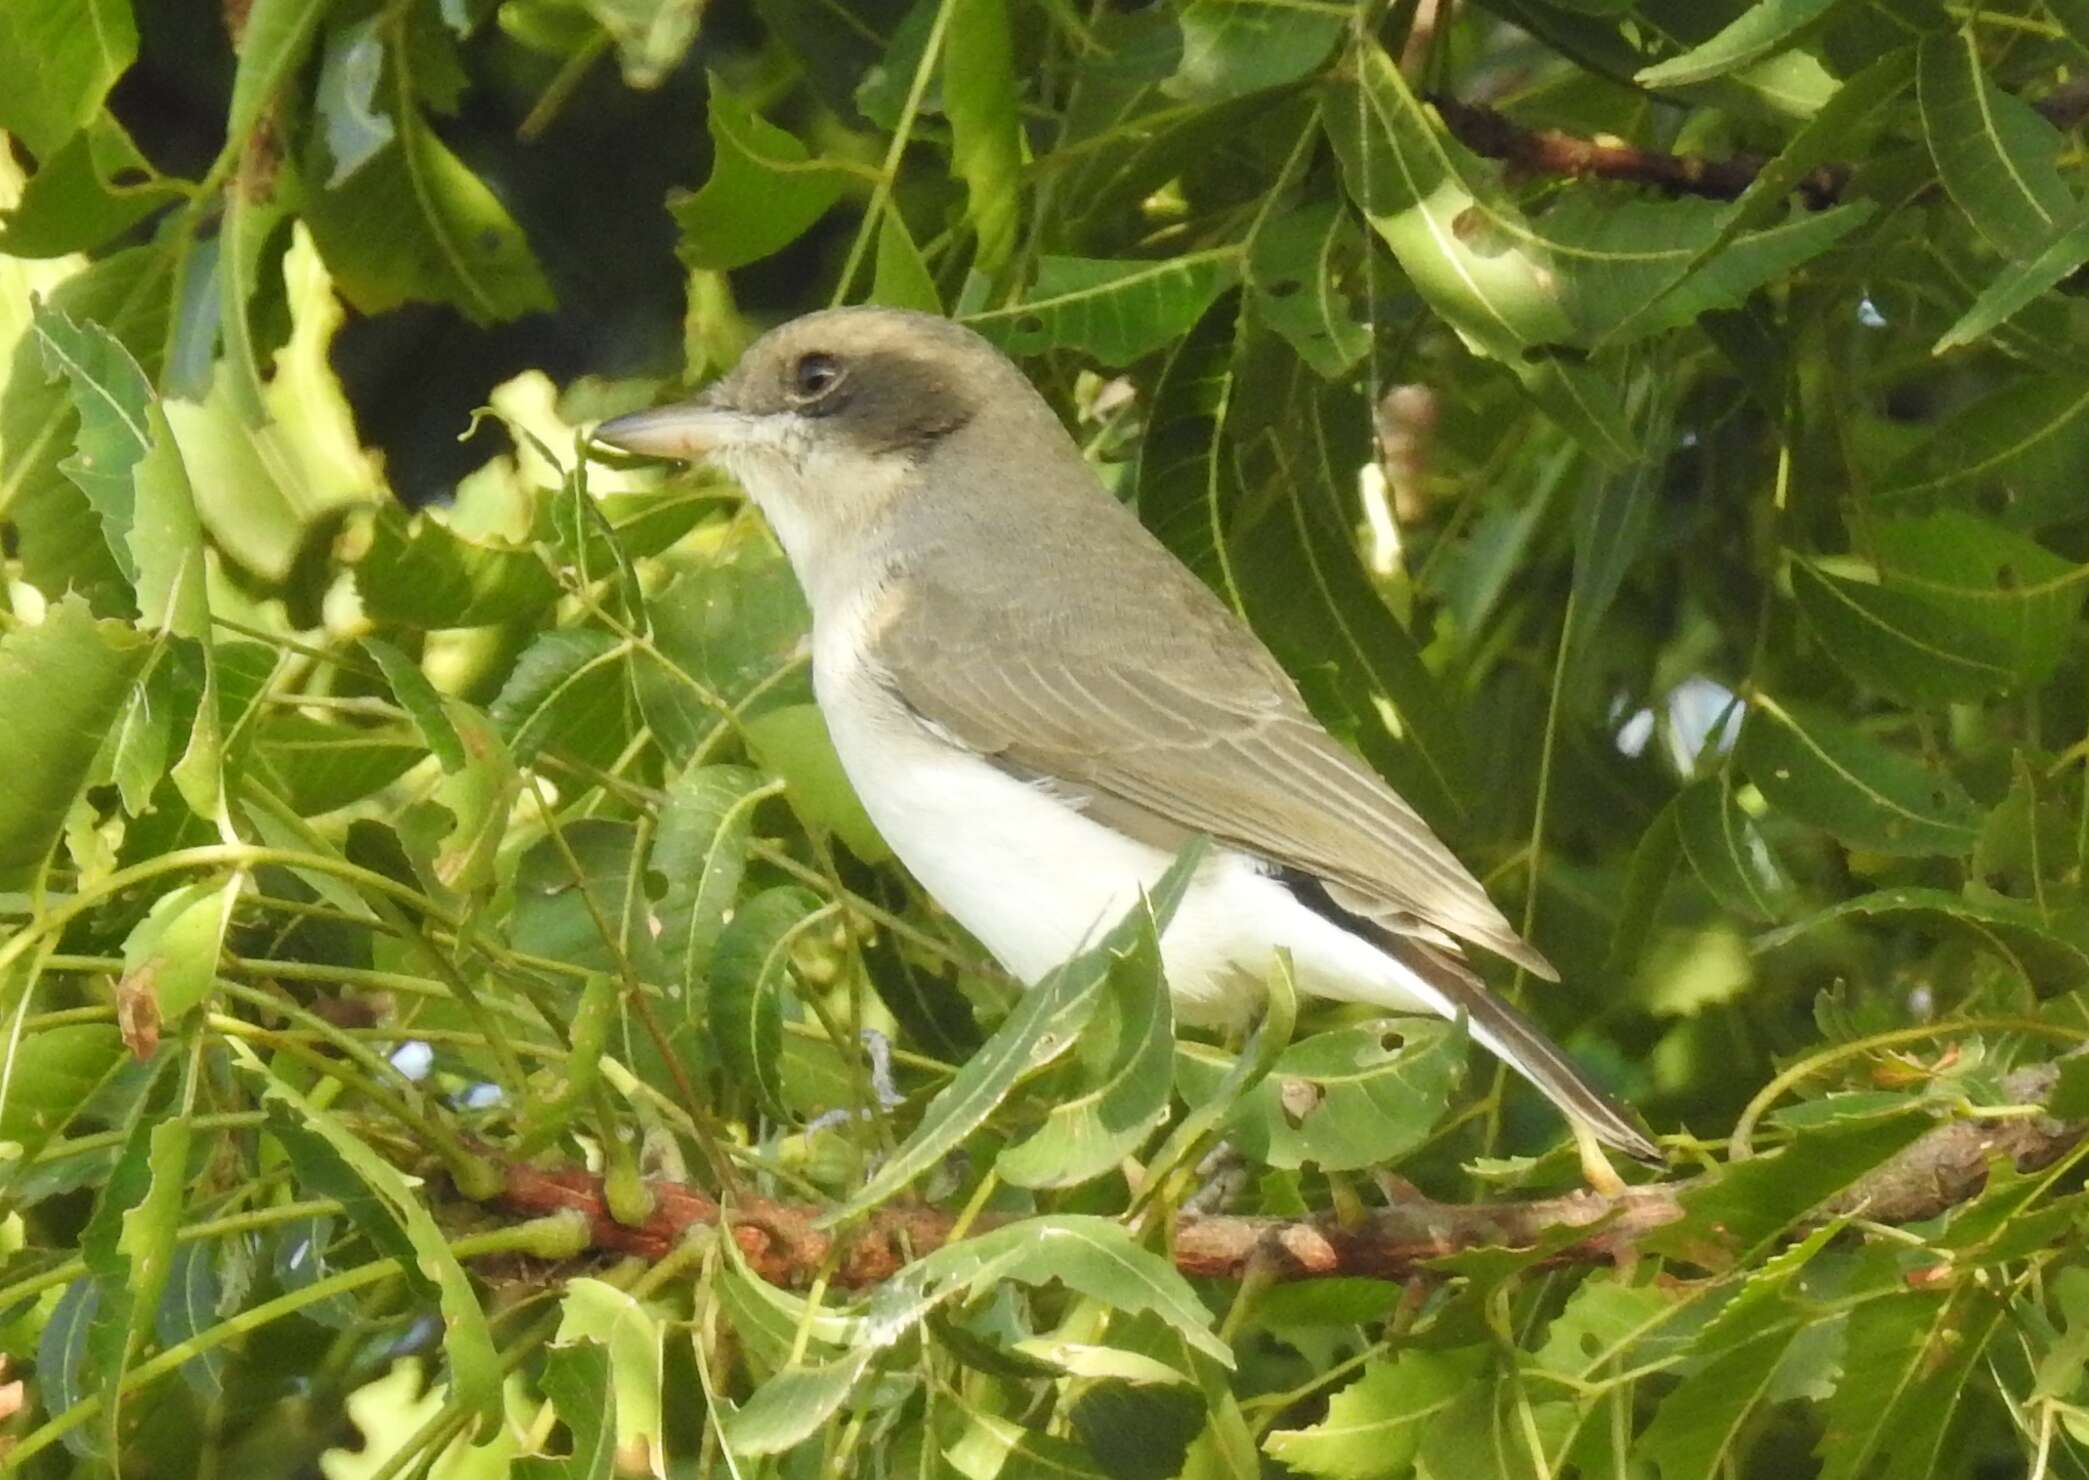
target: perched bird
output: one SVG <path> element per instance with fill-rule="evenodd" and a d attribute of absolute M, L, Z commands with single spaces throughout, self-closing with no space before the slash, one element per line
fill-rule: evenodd
<path fill-rule="evenodd" d="M 1178 1017 L 1193 1024 L 1238 1022 L 1258 1004 L 1278 948 L 1288 949 L 1301 992 L 1467 1021 L 1471 1033 L 1569 1116 L 1594 1178 L 1616 1182 L 1589 1137 L 1648 1161 L 1661 1152 L 1616 1104 L 1462 960 L 1461 943 L 1475 944 L 1549 979 L 1557 975 L 1408 804 L 1316 722 L 1290 678 L 1249 628 L 1099 484 L 1070 435 L 1017 367 L 976 333 L 932 315 L 850 307 L 809 314 L 764 334 L 729 374 L 692 402 L 616 418 L 595 437 L 630 453 L 717 461 L 736 478 L 773 527 L 811 604 L 814 687 L 840 759 L 872 821 L 927 890 L 1019 979 L 1032 984 L 1122 915 L 1196 833 L 1214 842 L 1162 938 L 1163 965 Z"/>

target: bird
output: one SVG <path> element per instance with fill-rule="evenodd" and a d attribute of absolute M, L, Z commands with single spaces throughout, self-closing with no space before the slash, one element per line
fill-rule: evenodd
<path fill-rule="evenodd" d="M 1161 938 L 1162 968 L 1178 1022 L 1221 1027 L 1243 1023 L 1263 1000 L 1281 949 L 1301 994 L 1453 1020 L 1563 1111 L 1595 1186 L 1622 1185 L 1596 1143 L 1658 1165 L 1663 1153 L 1626 1111 L 1471 967 L 1463 950 L 1475 946 L 1549 980 L 1558 976 L 1412 806 L 1316 720 L 1290 677 L 1249 626 L 1102 485 L 1059 417 L 1013 361 L 972 329 L 935 315 L 878 306 L 813 311 L 770 329 L 697 398 L 608 420 L 593 437 L 622 452 L 721 465 L 754 503 L 779 541 L 811 607 L 812 684 L 843 770 L 888 846 L 931 896 L 1019 981 L 1032 986 L 1133 907 L 1192 837 L 1208 847 Z"/>

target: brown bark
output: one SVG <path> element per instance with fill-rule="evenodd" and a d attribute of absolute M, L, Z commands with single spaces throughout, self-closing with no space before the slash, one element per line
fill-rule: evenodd
<path fill-rule="evenodd" d="M 1474 1247 L 1530 1247 L 1552 1229 L 1586 1227 L 1590 1233 L 1552 1254 L 1549 1263 L 1598 1265 L 1629 1257 L 1644 1234 L 1682 1215 L 1682 1197 L 1703 1178 L 1633 1187 L 1614 1197 L 1584 1190 L 1546 1198 L 1483 1204 L 1443 1203 L 1412 1193 L 1350 1225 L 1330 1215 L 1299 1219 L 1184 1214 L 1174 1227 L 1173 1258 L 1184 1274 L 1237 1278 L 1255 1258 L 1278 1280 L 1346 1275 L 1401 1279 L 1426 1272 L 1427 1260 Z M 1851 1212 L 1879 1222 L 1904 1223 L 1935 1215 L 1977 1194 L 1997 1157 L 2027 1171 L 2051 1163 L 2076 1144 L 2089 1127 L 2042 1116 L 1943 1123 L 1837 1196 L 1820 1213 Z M 845 1234 L 817 1229 L 819 1207 L 742 1197 L 724 1220 L 753 1268 L 773 1283 L 803 1285 L 836 1256 L 830 1283 L 856 1289 L 889 1278 L 909 1260 L 946 1242 L 956 1215 L 938 1208 L 883 1208 Z M 520 1217 L 573 1208 L 588 1216 L 595 1249 L 660 1258 L 692 1228 L 720 1222 L 719 1202 L 687 1185 L 653 1182 L 654 1211 L 644 1223 L 629 1227 L 610 1217 L 598 1178 L 584 1171 L 510 1166 L 499 1205 Z M 2056 1065 L 2042 1064 L 2017 1071 L 2004 1082 L 2013 1103 L 2043 1103 L 2057 1078 Z"/>

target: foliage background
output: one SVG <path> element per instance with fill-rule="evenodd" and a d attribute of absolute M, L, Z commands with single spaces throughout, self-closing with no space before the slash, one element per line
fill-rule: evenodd
<path fill-rule="evenodd" d="M 416 1475 L 1794 1475 L 2081 1473 L 2089 1312 L 2075 1152 L 1906 1229 L 1847 1216 L 1795 1243 L 1807 1210 L 1946 1119 L 2012 1107 L 2004 1076 L 2084 1038 L 2089 431 L 2081 0 L 1508 0 L 1427 6 L 1306 0 L 384 0 L 11 0 L 0 12 L 0 516 L 5 519 L 0 810 L 0 1244 L 9 1460 L 28 1473 Z M 1308 1005 L 1237 1042 L 1174 1040 L 1145 917 L 1022 1002 L 895 869 L 845 789 L 809 699 L 801 603 L 773 546 L 727 484 L 578 462 L 578 428 L 710 378 L 767 322 L 835 300 L 951 311 L 1016 353 L 1088 446 L 1100 477 L 1257 625 L 1327 720 L 1416 802 L 1565 972 L 1562 987 L 1499 978 L 1702 1171 L 1683 1216 L 1618 1269 L 1541 1268 L 1534 1253 L 1467 1251 L 1419 1282 L 1185 1283 L 1162 1251 L 1216 1129 L 1237 1149 L 1233 1210 L 1351 1215 L 1404 1192 L 1377 1165 L 1449 1199 L 1572 1185 L 1557 1121 L 1445 1028 Z M 771 1287 L 715 1239 L 654 1264 L 583 1251 L 580 1226 L 503 1205 L 507 1168 L 592 1165 L 619 1215 L 644 1212 L 643 1174 L 855 1212 L 908 1193 L 994 1228 L 871 1292 Z M 1741 164 L 1737 200 L 1499 166 L 1456 143 L 1426 96 L 1498 107 L 1514 125 Z M 2071 1066 L 2050 1111 L 2089 1112 Z"/>

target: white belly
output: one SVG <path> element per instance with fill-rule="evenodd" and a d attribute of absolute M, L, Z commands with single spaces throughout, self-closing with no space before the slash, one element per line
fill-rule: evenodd
<path fill-rule="evenodd" d="M 934 898 L 1020 980 L 1031 984 L 1117 922 L 1172 862 L 1170 855 L 1094 822 L 1073 806 L 936 737 L 867 683 L 836 704 L 834 690 L 854 688 L 858 675 L 817 666 L 816 673 L 838 755 L 871 818 L 896 854 Z M 1222 850 L 1207 859 L 1162 938 L 1163 966 L 1179 1018 L 1211 1025 L 1241 1019 L 1258 1003 L 1279 946 L 1291 952 L 1300 989 L 1317 996 L 1370 1002 L 1398 1011 L 1442 1012 L 1432 992 L 1375 947 L 1310 911 L 1245 855 Z"/>

